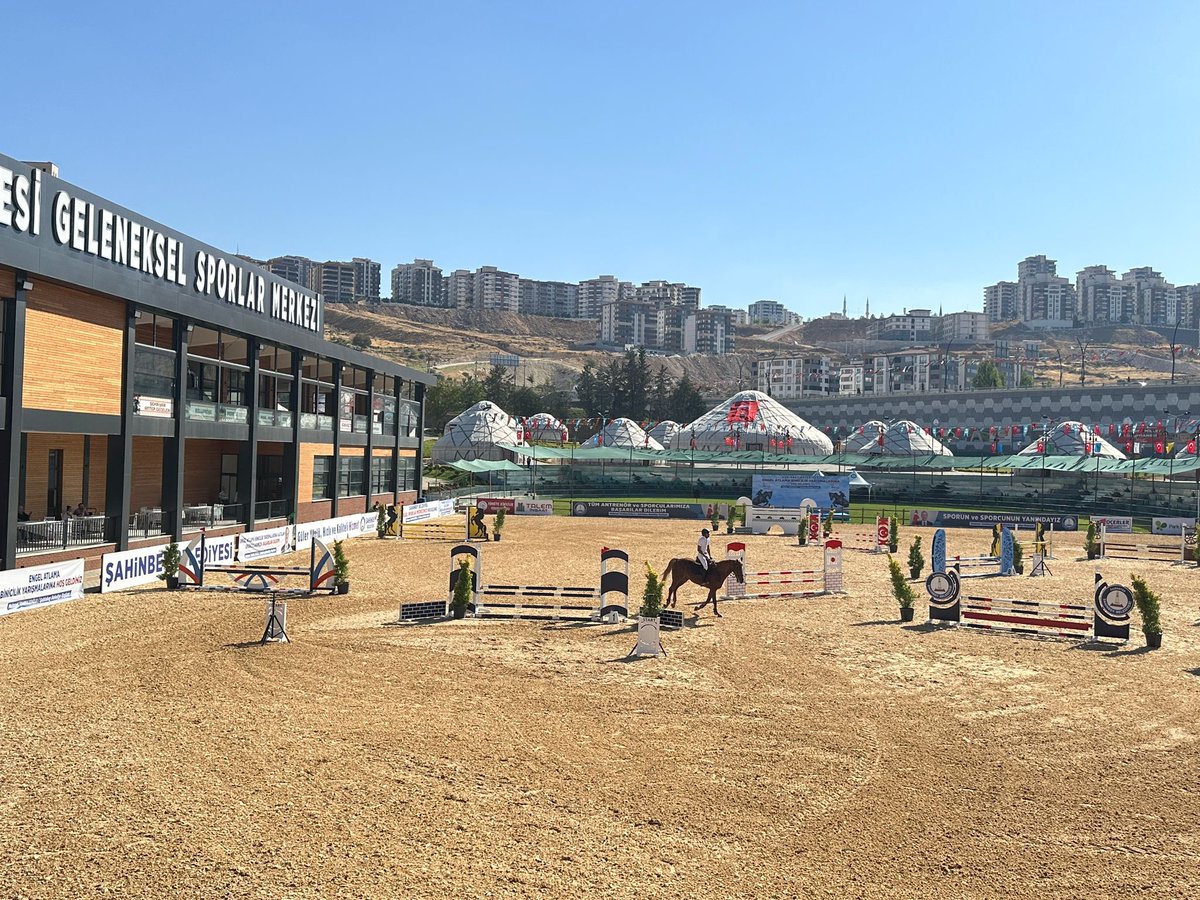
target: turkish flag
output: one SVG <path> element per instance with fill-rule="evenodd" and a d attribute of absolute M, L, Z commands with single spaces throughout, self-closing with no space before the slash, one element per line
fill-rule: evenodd
<path fill-rule="evenodd" d="M 1186 447 L 1186 451 L 1188 454 L 1195 455 L 1196 453 L 1196 442 L 1194 439 L 1188 441 Z"/>

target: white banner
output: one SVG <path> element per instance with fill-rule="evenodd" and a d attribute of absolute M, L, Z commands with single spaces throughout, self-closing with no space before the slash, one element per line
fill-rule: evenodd
<path fill-rule="evenodd" d="M 1094 516 L 1090 518 L 1090 522 L 1097 525 L 1104 524 L 1107 532 L 1117 534 L 1131 534 L 1133 529 L 1133 521 L 1131 516 Z"/>
<path fill-rule="evenodd" d="M 249 562 L 290 552 L 292 530 L 290 525 L 261 531 L 247 532 L 240 535 L 238 547 L 238 562 Z"/>
<path fill-rule="evenodd" d="M 105 554 L 102 559 L 101 580 L 100 588 L 102 593 L 148 584 L 157 581 L 162 570 L 163 545 Z"/>
<path fill-rule="evenodd" d="M 162 558 L 166 544 L 133 550 L 105 554 L 102 559 L 101 580 L 100 588 L 102 593 L 126 589 L 155 582 L 162 571 Z M 233 563 L 235 558 L 235 535 L 205 538 L 205 565 L 227 565 Z"/>
<path fill-rule="evenodd" d="M 431 519 L 455 515 L 455 503 L 453 499 L 448 499 L 404 506 L 402 522 L 406 524 L 423 522 Z"/>
<path fill-rule="evenodd" d="M 84 563 L 81 558 L 51 565 L 0 572 L 0 615 L 47 606 L 83 597 Z"/>
<path fill-rule="evenodd" d="M 335 541 L 376 533 L 377 512 L 362 513 L 298 525 L 296 527 L 296 550 L 310 547 L 313 536 L 327 544 Z"/>
<path fill-rule="evenodd" d="M 518 499 L 516 502 L 515 514 L 520 515 L 553 515 L 553 501 L 547 500 L 524 500 Z"/>
<path fill-rule="evenodd" d="M 1152 524 L 1152 533 L 1158 535 L 1181 535 L 1185 526 L 1190 530 L 1195 527 L 1196 519 L 1185 517 L 1153 517 Z"/>

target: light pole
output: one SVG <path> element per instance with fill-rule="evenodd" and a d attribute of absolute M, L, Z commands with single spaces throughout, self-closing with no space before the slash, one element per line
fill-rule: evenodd
<path fill-rule="evenodd" d="M 1176 343 L 1176 339 L 1182 319 L 1176 314 L 1177 321 L 1174 328 L 1171 340 L 1170 348 L 1171 354 L 1171 384 L 1174 385 L 1176 380 L 1176 358 L 1179 347 Z"/>

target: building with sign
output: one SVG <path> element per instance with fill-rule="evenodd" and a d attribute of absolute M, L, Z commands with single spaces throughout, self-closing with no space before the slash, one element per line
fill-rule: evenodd
<path fill-rule="evenodd" d="M 434 377 L 323 339 L 323 295 L 71 185 L 41 168 L 0 155 L 0 300 L 3 304 L 0 380 L 0 504 L 0 567 L 7 569 L 75 556 L 98 560 L 100 553 L 177 539 L 202 527 L 218 534 L 365 512 L 377 501 L 402 502 L 415 498 L 420 479 L 420 438 L 424 390 Z"/>

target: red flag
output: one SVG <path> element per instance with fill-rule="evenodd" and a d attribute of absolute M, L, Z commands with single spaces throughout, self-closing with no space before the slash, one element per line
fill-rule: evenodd
<path fill-rule="evenodd" d="M 1192 439 L 1187 442 L 1186 451 L 1188 454 L 1195 455 L 1196 453 L 1196 441 Z"/>

